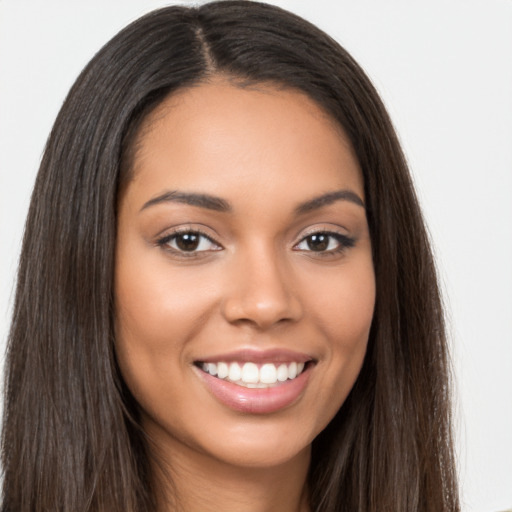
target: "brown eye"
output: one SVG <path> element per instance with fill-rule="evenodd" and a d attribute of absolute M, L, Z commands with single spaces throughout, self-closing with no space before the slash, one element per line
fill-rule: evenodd
<path fill-rule="evenodd" d="M 313 233 L 303 238 L 294 248 L 301 251 L 331 254 L 341 252 L 355 245 L 355 240 L 352 238 L 342 234 L 333 232 L 316 232 L 318 233 Z"/>
<path fill-rule="evenodd" d="M 200 240 L 200 236 L 196 233 L 182 233 L 184 234 L 179 234 L 175 236 L 175 243 L 177 248 L 183 251 L 193 251 L 197 249 L 199 245 Z"/>
<path fill-rule="evenodd" d="M 315 235 L 308 236 L 306 240 L 308 248 L 312 251 L 324 251 L 328 248 L 329 244 L 330 235 L 324 234 L 315 234 Z"/>
<path fill-rule="evenodd" d="M 222 249 L 222 247 L 214 242 L 210 237 L 197 231 L 182 231 L 167 235 L 157 241 L 157 244 L 164 249 L 176 253 L 187 253 L 191 255 L 198 253 L 212 251 L 217 251 Z"/>

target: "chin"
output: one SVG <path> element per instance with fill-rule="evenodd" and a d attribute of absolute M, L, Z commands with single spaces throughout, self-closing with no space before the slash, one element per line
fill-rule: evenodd
<path fill-rule="evenodd" d="M 154 442 L 156 451 L 168 453 L 167 459 L 171 461 L 185 457 L 188 461 L 194 460 L 203 467 L 207 465 L 218 465 L 225 468 L 252 469 L 266 469 L 277 468 L 300 461 L 309 461 L 312 441 L 321 430 L 314 429 L 313 425 L 303 424 L 295 415 L 284 412 L 266 417 L 235 415 L 230 421 L 225 417 L 216 419 L 211 417 L 206 426 L 203 419 L 191 420 L 188 434 L 176 436 L 178 430 L 175 425 L 162 425 L 163 421 L 156 422 L 148 416 L 144 416 L 143 428 Z"/>

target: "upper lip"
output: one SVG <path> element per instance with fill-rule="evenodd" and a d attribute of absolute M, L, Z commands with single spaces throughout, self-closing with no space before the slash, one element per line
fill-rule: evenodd
<path fill-rule="evenodd" d="M 227 353 L 213 355 L 202 358 L 196 360 L 196 362 L 214 363 L 219 362 L 235 362 L 274 363 L 297 362 L 305 363 L 315 359 L 311 356 L 304 353 L 283 349 L 276 348 L 276 349 L 261 350 L 251 349 L 243 349 Z"/>

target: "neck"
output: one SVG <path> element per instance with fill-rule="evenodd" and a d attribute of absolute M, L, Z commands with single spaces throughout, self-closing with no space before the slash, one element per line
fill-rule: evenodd
<path fill-rule="evenodd" d="M 155 476 L 159 493 L 158 512 L 188 512 L 200 510 L 204 512 L 241 512 L 305 512 L 309 512 L 306 481 L 310 458 L 310 447 L 307 448 L 292 459 L 270 467 L 242 467 L 215 459 L 186 447 L 173 445 L 172 450 L 160 450 L 159 464 L 155 463 Z"/>

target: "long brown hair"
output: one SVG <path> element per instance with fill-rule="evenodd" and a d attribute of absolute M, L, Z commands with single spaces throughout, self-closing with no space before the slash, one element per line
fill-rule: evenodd
<path fill-rule="evenodd" d="M 239 84 L 267 82 L 304 91 L 340 124 L 351 141 L 363 172 L 377 286 L 377 300 L 366 358 L 356 384 L 335 418 L 314 442 L 308 484 L 313 512 L 449 512 L 459 510 L 450 424 L 449 369 L 442 308 L 430 246 L 406 164 L 388 115 L 367 76 L 342 47 L 310 23 L 277 7 L 247 1 L 223 1 L 192 8 L 174 6 L 154 11 L 125 28 L 98 52 L 73 85 L 51 132 L 34 188 L 24 236 L 7 357 L 2 452 L 4 475 L 2 512 L 92 511 L 135 512 L 155 510 L 148 446 L 138 421 L 137 405 L 120 377 L 114 351 L 113 286 L 117 199 L 120 187 L 130 179 L 131 156 L 140 124 L 163 99 L 177 89 L 197 84 L 217 72 L 233 77 Z"/>

